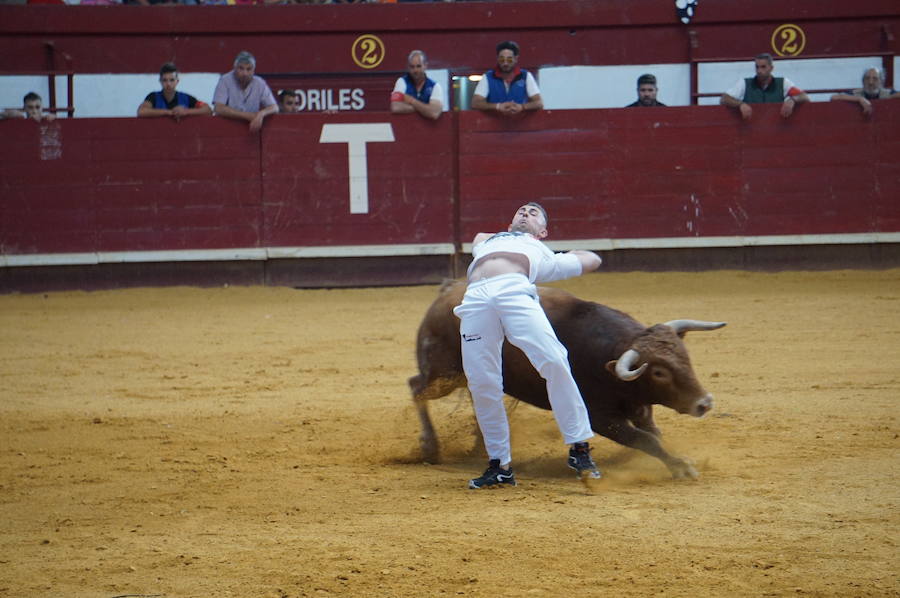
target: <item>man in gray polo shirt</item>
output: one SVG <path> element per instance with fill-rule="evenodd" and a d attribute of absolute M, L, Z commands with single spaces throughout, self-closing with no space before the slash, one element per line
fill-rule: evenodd
<path fill-rule="evenodd" d="M 235 59 L 233 70 L 223 75 L 217 84 L 213 99 L 216 115 L 234 119 L 248 121 L 250 131 L 255 132 L 261 129 L 265 117 L 278 112 L 278 103 L 264 79 L 254 74 L 256 63 L 255 57 L 247 51 L 241 51 Z"/>

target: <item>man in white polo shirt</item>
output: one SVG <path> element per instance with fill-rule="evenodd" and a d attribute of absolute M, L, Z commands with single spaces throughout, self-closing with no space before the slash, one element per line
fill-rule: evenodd
<path fill-rule="evenodd" d="M 266 117 L 278 112 L 278 104 L 266 82 L 260 77 L 255 75 L 256 60 L 252 54 L 243 50 L 236 57 L 233 70 L 221 76 L 216 88 L 213 99 L 216 115 L 249 122 L 249 132 L 256 132 L 260 130 Z"/>
<path fill-rule="evenodd" d="M 786 118 L 791 116 L 796 105 L 809 101 L 807 94 L 786 77 L 773 77 L 774 66 L 772 56 L 767 53 L 757 55 L 754 59 L 755 64 L 756 76 L 740 79 L 720 97 L 720 104 L 737 109 L 745 121 L 752 118 L 753 111 L 750 104 L 767 103 L 781 103 L 781 117 Z"/>

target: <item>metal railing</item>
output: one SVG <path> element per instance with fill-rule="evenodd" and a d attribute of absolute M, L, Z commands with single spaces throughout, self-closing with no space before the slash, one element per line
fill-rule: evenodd
<path fill-rule="evenodd" d="M 0 76 L 26 76 L 31 75 L 44 76 L 48 77 L 48 93 L 47 104 L 43 109 L 54 114 L 65 112 L 69 118 L 74 117 L 74 78 L 75 72 L 72 65 L 72 57 L 65 52 L 57 49 L 53 41 L 44 42 L 48 66 L 47 70 L 36 70 L 24 72 L 18 71 L 0 71 Z M 66 76 L 66 105 L 61 107 L 57 106 L 56 99 L 56 80 L 58 76 Z M 61 56 L 65 64 L 61 69 L 57 64 L 57 55 Z"/>

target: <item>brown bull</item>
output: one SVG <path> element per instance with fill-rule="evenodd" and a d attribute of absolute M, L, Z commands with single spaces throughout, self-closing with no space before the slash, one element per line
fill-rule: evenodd
<path fill-rule="evenodd" d="M 641 450 L 662 460 L 675 478 L 697 478 L 698 474 L 689 460 L 668 454 L 659 441 L 660 432 L 653 420 L 652 405 L 660 404 L 697 418 L 712 409 L 712 397 L 698 382 L 682 339 L 687 331 L 720 329 L 726 323 L 688 320 L 675 320 L 647 328 L 623 312 L 595 303 L 581 300 L 567 292 L 553 288 L 539 288 L 541 304 L 560 340 L 567 348 L 573 375 L 584 399 L 595 432 L 625 446 Z M 461 360 L 459 320 L 451 311 L 461 301 L 467 285 L 460 281 L 449 281 L 442 286 L 438 297 L 430 307 L 418 331 L 417 357 L 420 374 L 410 378 L 409 383 L 422 425 L 422 449 L 425 460 L 436 461 L 439 453 L 436 435 L 428 413 L 427 400 L 443 397 L 455 389 L 467 386 Z M 503 349 L 504 392 L 510 396 L 543 409 L 550 409 L 544 381 L 519 349 L 505 342 Z"/>

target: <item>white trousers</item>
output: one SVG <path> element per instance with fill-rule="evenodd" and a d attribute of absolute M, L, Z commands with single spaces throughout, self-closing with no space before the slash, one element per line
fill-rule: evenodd
<path fill-rule="evenodd" d="M 536 287 L 522 274 L 506 274 L 470 283 L 461 304 L 453 310 L 461 321 L 460 327 L 463 367 L 473 399 L 475 412 L 489 458 L 505 464 L 511 461 L 509 424 L 503 401 L 502 348 L 504 338 L 523 351 L 533 366 L 546 381 L 549 399 L 554 416 L 566 444 L 584 441 L 593 436 L 586 407 L 571 373 L 566 349 L 560 342 L 540 305 Z"/>

